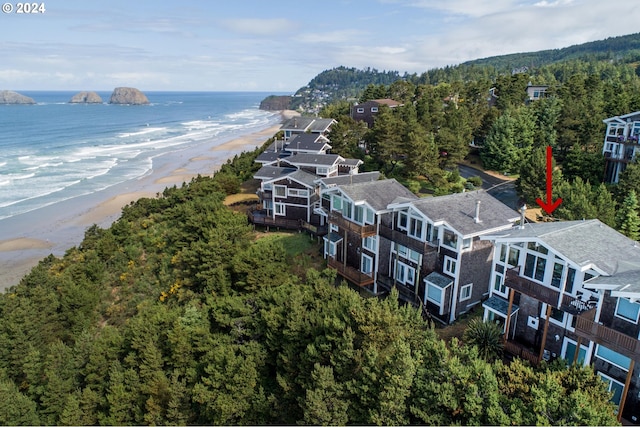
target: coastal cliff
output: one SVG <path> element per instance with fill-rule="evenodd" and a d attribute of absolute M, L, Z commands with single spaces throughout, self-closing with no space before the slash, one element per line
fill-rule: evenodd
<path fill-rule="evenodd" d="M 98 103 L 102 103 L 103 101 L 101 97 L 95 92 L 91 91 L 82 91 L 75 95 L 70 99 L 69 103 L 85 103 L 89 104 Z"/>
<path fill-rule="evenodd" d="M 0 104 L 36 104 L 35 100 L 31 98 L 10 90 L 4 90 L 0 92 Z"/>
<path fill-rule="evenodd" d="M 271 95 L 266 98 L 262 100 L 260 104 L 259 109 L 263 110 L 272 111 L 279 111 L 286 110 L 290 109 L 291 100 L 292 96 L 281 96 Z"/>
<path fill-rule="evenodd" d="M 141 105 L 148 104 L 150 103 L 146 95 L 139 90 L 135 88 L 125 87 L 119 87 L 114 89 L 109 102 L 111 104 L 118 104 Z"/>

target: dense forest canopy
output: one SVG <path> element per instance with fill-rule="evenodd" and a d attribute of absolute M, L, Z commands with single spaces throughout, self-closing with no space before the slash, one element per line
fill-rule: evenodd
<path fill-rule="evenodd" d="M 258 236 L 248 225 L 244 214 L 234 212 L 222 204 L 229 174 L 250 174 L 255 153 L 242 155 L 212 178 L 201 177 L 180 188 L 167 189 L 158 199 L 142 199 L 126 207 L 121 218 L 110 229 L 89 228 L 81 245 L 70 249 L 63 258 L 48 257 L 17 285 L 0 297 L 0 424 L 96 425 L 163 424 L 292 424 L 335 425 L 349 424 L 586 425 L 614 425 L 617 421 L 604 384 L 588 366 L 567 368 L 563 363 L 545 364 L 535 369 L 517 360 L 508 366 L 475 345 L 465 345 L 454 339 L 448 347 L 413 307 L 400 306 L 395 292 L 385 299 L 364 298 L 346 286 L 335 286 L 335 271 L 304 268 L 305 258 L 292 249 L 290 241 L 310 238 L 296 233 L 280 241 Z"/>

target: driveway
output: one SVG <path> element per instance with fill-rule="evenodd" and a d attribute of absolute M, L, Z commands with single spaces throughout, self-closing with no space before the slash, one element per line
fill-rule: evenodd
<path fill-rule="evenodd" d="M 520 198 L 517 193 L 515 186 L 515 180 L 505 180 L 486 173 L 481 170 L 461 164 L 458 164 L 458 169 L 461 177 L 466 179 L 475 176 L 479 176 L 482 180 L 482 188 L 502 202 L 513 209 L 518 211 Z"/>

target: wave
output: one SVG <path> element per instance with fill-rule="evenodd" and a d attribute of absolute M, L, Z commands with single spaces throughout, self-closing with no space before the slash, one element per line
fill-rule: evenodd
<path fill-rule="evenodd" d="M 164 127 L 149 127 L 144 130 L 135 132 L 124 133 L 118 134 L 118 137 L 122 138 L 126 138 L 128 137 L 144 135 L 146 134 L 158 132 L 165 131 L 168 129 Z"/>

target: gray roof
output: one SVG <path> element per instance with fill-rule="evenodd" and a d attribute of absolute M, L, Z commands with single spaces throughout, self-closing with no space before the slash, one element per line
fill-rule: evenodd
<path fill-rule="evenodd" d="M 291 178 L 311 188 L 315 188 L 315 181 L 317 178 L 317 176 L 313 174 L 300 170 L 298 170 L 286 177 Z"/>
<path fill-rule="evenodd" d="M 331 166 L 337 163 L 342 158 L 335 154 L 321 154 L 299 153 L 299 154 L 291 156 L 285 159 L 285 160 L 291 164 L 300 165 L 308 165 L 327 166 Z"/>
<path fill-rule="evenodd" d="M 291 153 L 287 153 L 280 151 L 281 152 L 265 151 L 256 157 L 255 162 L 260 163 L 271 163 L 275 162 L 279 159 L 285 159 L 289 157 Z"/>
<path fill-rule="evenodd" d="M 294 168 L 290 168 L 271 166 L 262 166 L 254 175 L 254 179 L 269 180 L 289 175 L 297 171 L 298 170 Z"/>
<path fill-rule="evenodd" d="M 322 133 L 328 131 L 329 127 L 336 121 L 333 119 L 325 119 L 319 118 L 314 120 L 311 124 L 309 128 L 309 131 L 315 133 Z"/>
<path fill-rule="evenodd" d="M 317 181 L 320 181 L 325 187 L 329 187 L 335 185 L 342 185 L 376 181 L 380 178 L 380 171 L 372 171 L 374 172 L 369 172 L 354 174 L 336 176 L 317 179 Z"/>
<path fill-rule="evenodd" d="M 411 203 L 415 208 L 423 213 L 434 222 L 444 221 L 463 236 L 473 236 L 510 226 L 521 217 L 518 213 L 483 190 L 460 193 L 442 196 L 422 198 Z M 475 221 L 476 206 L 478 201 L 480 202 L 479 217 L 479 222 Z"/>
<path fill-rule="evenodd" d="M 340 163 L 340 165 L 350 166 L 352 167 L 356 167 L 364 163 L 363 161 L 359 159 L 346 158 L 342 160 Z"/>
<path fill-rule="evenodd" d="M 287 150 L 291 151 L 296 150 L 304 150 L 308 151 L 312 150 L 314 151 L 325 150 L 325 151 L 331 148 L 326 139 L 320 135 L 316 134 L 304 133 L 300 133 L 302 134 L 297 134 L 290 138 L 288 143 Z"/>
<path fill-rule="evenodd" d="M 484 301 L 482 305 L 502 314 L 506 317 L 508 313 L 508 305 L 509 305 L 508 301 L 496 295 L 494 295 Z M 519 306 L 515 304 L 512 304 L 511 313 L 511 317 L 519 310 Z"/>
<path fill-rule="evenodd" d="M 281 130 L 295 130 L 303 132 L 307 130 L 307 129 L 315 119 L 312 117 L 305 117 L 297 116 L 292 118 L 285 121 L 281 126 Z"/>
<path fill-rule="evenodd" d="M 606 274 L 589 281 L 589 283 L 616 286 L 618 291 L 624 290 L 628 292 L 640 292 L 640 245 L 598 220 L 552 222 L 527 224 L 524 228 L 514 228 L 503 234 L 494 236 L 525 241 L 537 240 L 564 256 L 580 267 L 594 266 Z"/>
<path fill-rule="evenodd" d="M 425 280 L 443 289 L 451 285 L 454 281 L 450 277 L 446 276 L 434 271 L 425 277 Z"/>
<path fill-rule="evenodd" d="M 385 210 L 389 204 L 393 203 L 399 200 L 413 200 L 418 198 L 405 187 L 394 179 L 386 179 L 375 181 L 341 185 L 340 184 L 339 189 L 355 202 L 362 201 L 366 201 L 374 210 L 379 211 Z"/>

